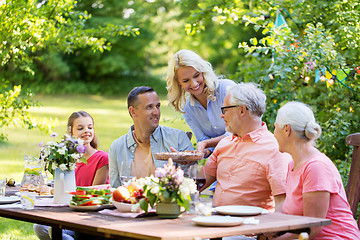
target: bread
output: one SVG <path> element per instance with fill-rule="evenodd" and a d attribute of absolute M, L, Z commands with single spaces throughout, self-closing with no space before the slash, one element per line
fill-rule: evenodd
<path fill-rule="evenodd" d="M 52 188 L 45 185 L 41 185 L 43 186 L 40 186 L 40 191 L 39 195 L 43 195 L 41 196 L 48 195 L 52 195 L 51 192 Z"/>
<path fill-rule="evenodd" d="M 35 186 L 32 184 L 25 184 L 20 188 L 20 192 L 27 191 L 32 192 L 36 192 L 38 196 L 39 195 L 45 196 L 46 195 L 53 195 L 53 188 L 49 187 L 45 185 Z"/>
<path fill-rule="evenodd" d="M 36 192 L 37 189 L 36 186 L 32 185 L 34 184 L 29 184 L 27 188 L 29 192 Z"/>

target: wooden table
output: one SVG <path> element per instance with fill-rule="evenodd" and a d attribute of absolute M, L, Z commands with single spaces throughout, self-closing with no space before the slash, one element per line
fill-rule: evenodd
<path fill-rule="evenodd" d="M 232 227 L 203 227 L 195 225 L 191 220 L 195 215 L 185 213 L 180 217 L 176 219 L 161 219 L 156 216 L 137 218 L 126 218 L 104 215 L 97 212 L 77 212 L 68 207 L 57 208 L 53 207 L 37 207 L 33 210 L 25 210 L 17 208 L 0 208 L 0 216 L 13 219 L 30 222 L 48 225 L 53 227 L 53 239 L 61 239 L 61 233 L 60 229 L 68 229 L 88 234 L 116 239 L 127 237 L 127 238 L 144 239 L 181 240 L 207 238 L 217 238 L 236 235 L 246 234 L 253 234 L 301 229 L 306 229 L 312 226 L 327 225 L 331 223 L 332 220 L 317 218 L 297 216 L 274 213 L 255 216 L 261 222 L 257 225 L 243 225 Z"/>

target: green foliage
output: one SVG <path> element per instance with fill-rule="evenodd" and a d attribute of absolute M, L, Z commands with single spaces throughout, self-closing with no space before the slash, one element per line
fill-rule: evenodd
<path fill-rule="evenodd" d="M 72 53 L 77 49 L 86 47 L 95 52 L 103 53 L 106 50 L 110 50 L 111 44 L 107 41 L 106 37 L 126 36 L 139 34 L 138 29 L 125 25 L 108 24 L 92 28 L 86 27 L 86 23 L 92 16 L 86 11 L 79 11 L 75 9 L 77 2 L 74 0 L 54 0 L 42 1 L 28 0 L 30 1 L 21 0 L 15 1 L 5 0 L 0 2 L 0 19 L 2 26 L 0 33 L 0 105 L 0 126 L 2 130 L 11 123 L 15 125 L 21 124 L 26 126 L 30 129 L 37 128 L 41 130 L 51 131 L 51 126 L 46 119 L 38 120 L 30 116 L 27 111 L 28 108 L 36 105 L 31 99 L 32 97 L 30 92 L 26 92 L 21 95 L 21 86 L 22 80 L 36 80 L 34 77 L 34 65 L 55 58 L 50 54 L 43 54 L 44 50 L 51 54 L 53 52 Z M 69 74 L 70 70 L 65 67 L 62 73 L 51 68 L 47 68 L 48 72 L 59 75 Z M 6 140 L 6 135 L 1 133 L 0 140 Z M 62 69 L 63 65 L 58 60 L 59 66 L 55 69 Z"/>
<path fill-rule="evenodd" d="M 48 130 L 52 127 L 49 122 L 46 118 L 42 119 L 38 119 L 32 116 L 26 111 L 32 106 L 37 106 L 37 103 L 31 100 L 31 94 L 29 91 L 26 96 L 21 96 L 21 86 L 16 86 L 11 90 L 5 90 L 7 86 L 3 85 L 3 86 L 0 90 L 0 129 L 3 129 L 11 125 L 14 126 L 25 126 L 29 129 L 37 128 L 44 131 L 49 132 Z M 0 133 L 0 141 L 8 140 L 4 133 Z"/>
<path fill-rule="evenodd" d="M 360 100 L 359 76 L 357 69 L 359 62 L 360 5 L 356 0 L 344 1 L 300 1 L 288 0 L 280 1 L 254 2 L 232 1 L 228 0 L 222 1 L 199 0 L 189 19 L 192 28 L 192 32 L 201 30 L 208 20 L 217 18 L 219 23 L 226 22 L 239 26 L 241 18 L 245 26 L 250 26 L 261 35 L 251 35 L 248 41 L 239 42 L 239 47 L 247 53 L 246 58 L 240 61 L 238 71 L 233 77 L 245 82 L 250 81 L 259 83 L 266 93 L 268 98 L 267 104 L 268 108 L 263 119 L 269 123 L 271 129 L 274 122 L 277 109 L 288 101 L 301 101 L 310 105 L 314 111 L 317 119 L 323 129 L 323 134 L 318 144 L 319 149 L 330 157 L 337 165 L 343 177 L 348 173 L 344 170 L 349 166 L 342 163 L 349 155 L 351 151 L 345 142 L 346 135 L 359 131 L 358 124 L 359 120 Z M 274 24 L 280 12 L 284 17 L 288 25 Z M 321 72 L 320 75 L 326 76 L 326 81 L 319 81 L 315 83 L 316 71 Z"/>

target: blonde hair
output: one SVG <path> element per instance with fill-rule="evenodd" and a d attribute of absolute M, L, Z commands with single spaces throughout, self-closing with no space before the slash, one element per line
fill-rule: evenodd
<path fill-rule="evenodd" d="M 287 124 L 289 124 L 291 128 L 296 134 L 300 138 L 305 139 L 309 141 L 314 141 L 321 136 L 321 129 L 320 125 L 316 121 L 313 112 L 310 107 L 303 103 L 299 102 L 291 101 L 293 102 L 289 102 L 279 109 L 276 119 L 276 123 L 282 128 Z"/>
<path fill-rule="evenodd" d="M 169 105 L 174 106 L 175 110 L 180 112 L 184 112 L 186 101 L 186 97 L 189 96 L 190 98 L 190 104 L 194 105 L 195 101 L 194 96 L 186 92 L 181 86 L 176 78 L 176 72 L 179 68 L 184 67 L 192 67 L 203 74 L 205 85 L 203 92 L 209 98 L 214 101 L 216 100 L 215 94 L 218 83 L 218 78 L 215 73 L 210 63 L 202 59 L 199 55 L 192 51 L 183 49 L 173 55 L 169 62 L 166 80 L 167 82 L 167 88 L 166 86 L 168 92 L 167 97 L 169 101 Z"/>

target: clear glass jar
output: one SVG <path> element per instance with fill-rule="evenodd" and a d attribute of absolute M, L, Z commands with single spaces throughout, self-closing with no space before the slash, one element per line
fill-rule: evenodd
<path fill-rule="evenodd" d="M 24 175 L 21 184 L 21 191 L 27 191 L 40 192 L 40 186 L 44 185 L 44 180 L 42 174 L 42 169 L 41 160 L 38 158 L 29 155 L 25 155 L 24 158 L 25 162 L 25 166 Z"/>

